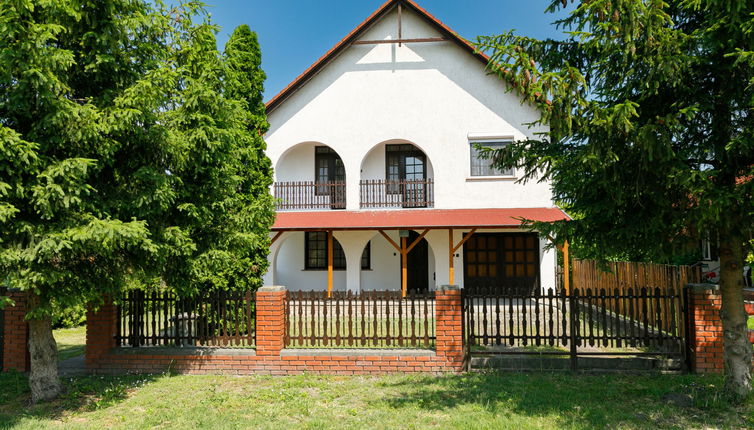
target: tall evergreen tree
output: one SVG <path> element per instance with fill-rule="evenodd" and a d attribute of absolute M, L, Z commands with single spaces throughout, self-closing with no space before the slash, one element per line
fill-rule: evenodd
<path fill-rule="evenodd" d="M 169 8 L 160 3 L 137 0 L 107 0 L 5 1 L 0 8 L 0 277 L 6 285 L 27 291 L 31 305 L 29 313 L 31 364 L 30 384 L 34 402 L 55 397 L 59 392 L 56 352 L 49 316 L 53 304 L 72 305 L 101 301 L 102 297 L 133 288 L 171 288 L 180 294 L 209 289 L 248 289 L 260 286 L 269 241 L 267 232 L 273 216 L 270 197 L 259 191 L 259 184 L 271 180 L 262 178 L 247 154 L 260 133 L 249 127 L 248 111 L 224 89 L 225 64 L 216 47 L 215 31 L 197 1 Z"/>
<path fill-rule="evenodd" d="M 544 233 L 591 241 L 595 250 L 605 255 L 627 252 L 656 258 L 668 254 L 674 242 L 691 230 L 708 231 L 719 238 L 726 388 L 738 398 L 751 392 L 752 348 L 747 338 L 747 321 L 742 294 L 742 270 L 745 242 L 751 233 L 754 210 L 754 16 L 754 2 L 741 0 L 642 0 L 578 1 L 569 6 L 565 0 L 552 1 L 549 10 L 569 9 L 569 16 L 556 23 L 567 30 L 564 40 L 535 40 L 510 33 L 478 39 L 478 49 L 492 53 L 489 68 L 514 83 L 511 87 L 542 112 L 539 123 L 549 125 L 549 131 L 532 140 L 517 142 L 494 155 L 499 166 L 516 166 L 525 173 L 523 180 L 551 179 L 555 197 L 581 216 L 573 222 L 537 226 Z"/>

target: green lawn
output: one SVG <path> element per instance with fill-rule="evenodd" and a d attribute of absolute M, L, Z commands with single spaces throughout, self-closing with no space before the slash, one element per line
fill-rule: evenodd
<path fill-rule="evenodd" d="M 526 429 L 679 428 L 754 428 L 754 401 L 738 407 L 730 407 L 716 394 L 720 378 L 688 375 L 602 375 L 474 373 L 441 377 L 425 376 L 341 377 L 308 375 L 292 377 L 164 376 L 83 377 L 66 380 L 67 393 L 55 403 L 30 407 L 24 376 L 12 373 L 0 375 L 0 427 L 27 429 L 63 428 L 67 429 L 138 428 L 258 428 L 267 429 L 290 428 L 338 428 L 369 429 L 394 428 Z M 687 404 L 668 401 L 673 396 L 686 400 Z"/>
<path fill-rule="evenodd" d="M 86 327 L 83 326 L 71 328 L 54 330 L 53 335 L 56 341 L 58 349 L 58 360 L 61 361 L 84 354 L 86 339 Z"/>

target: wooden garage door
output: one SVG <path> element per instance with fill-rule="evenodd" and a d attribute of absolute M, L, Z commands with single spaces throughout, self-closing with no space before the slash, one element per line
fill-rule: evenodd
<path fill-rule="evenodd" d="M 538 286 L 539 280 L 539 241 L 536 234 L 528 233 L 476 233 L 464 245 L 464 284 L 466 288 L 498 286 L 512 287 L 517 293 L 528 293 Z"/>

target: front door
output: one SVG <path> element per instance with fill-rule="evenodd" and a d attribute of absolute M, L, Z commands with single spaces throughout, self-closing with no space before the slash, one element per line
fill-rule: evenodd
<path fill-rule="evenodd" d="M 532 233 L 475 233 L 464 245 L 464 287 L 469 288 L 502 287 L 508 288 L 516 294 L 530 294 L 539 284 L 539 243 L 537 235 Z"/>
<path fill-rule="evenodd" d="M 429 288 L 428 269 L 429 271 L 428 260 L 428 242 L 423 238 L 411 251 L 407 257 L 407 290 L 413 292 L 426 292 Z M 406 245 L 409 245 L 419 237 L 419 234 L 410 230 Z"/>

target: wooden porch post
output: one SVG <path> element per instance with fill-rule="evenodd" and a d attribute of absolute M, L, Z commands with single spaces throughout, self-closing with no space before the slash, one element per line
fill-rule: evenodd
<path fill-rule="evenodd" d="M 401 237 L 401 262 L 402 284 L 402 297 L 405 297 L 407 293 L 407 256 L 408 252 L 407 249 L 407 237 Z"/>
<path fill-rule="evenodd" d="M 562 248 L 563 254 L 563 285 L 566 293 L 570 294 L 570 263 L 569 248 L 569 244 L 567 240 L 565 240 Z"/>
<path fill-rule="evenodd" d="M 327 265 L 328 297 L 331 297 L 331 293 L 333 284 L 333 234 L 332 230 L 328 230 L 327 235 Z"/>
<path fill-rule="evenodd" d="M 455 285 L 454 282 L 454 250 L 453 229 L 451 228 L 448 230 L 449 234 L 449 239 L 448 243 L 449 247 L 449 285 Z"/>

